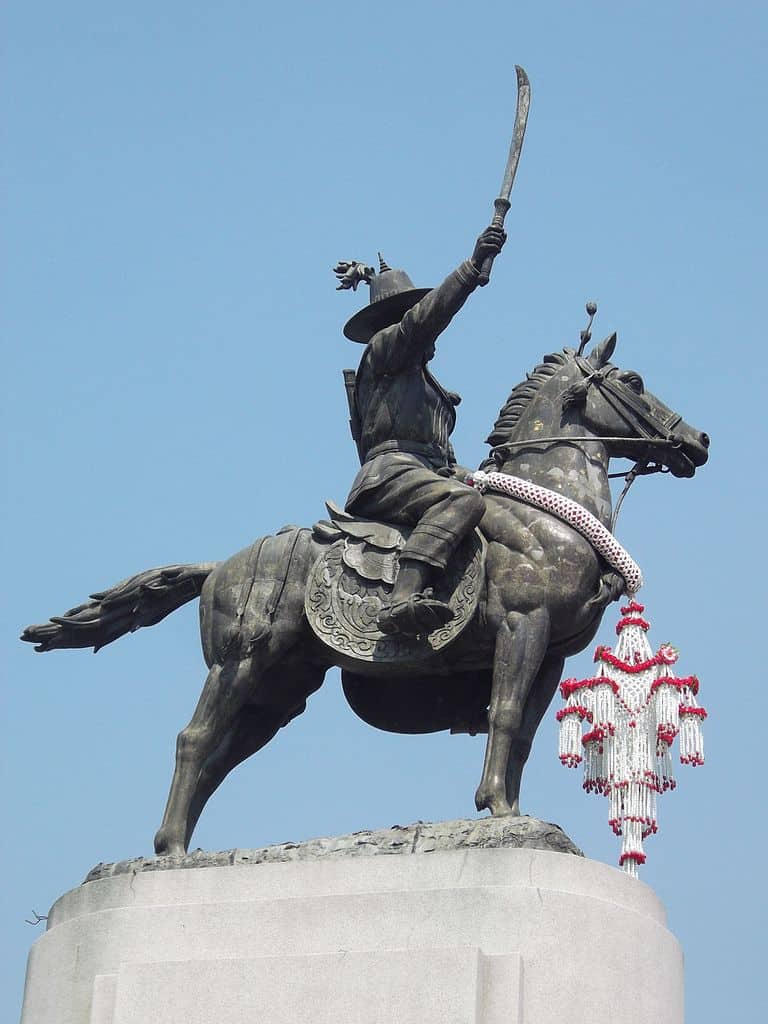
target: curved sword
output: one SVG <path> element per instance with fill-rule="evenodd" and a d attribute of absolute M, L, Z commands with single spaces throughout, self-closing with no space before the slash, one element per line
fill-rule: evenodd
<path fill-rule="evenodd" d="M 499 195 L 494 202 L 494 212 L 492 226 L 501 228 L 510 205 L 509 197 L 512 189 L 521 153 L 528 117 L 531 95 L 530 85 L 527 74 L 522 67 L 515 65 L 518 89 L 514 131 Z M 494 256 L 487 256 L 483 263 L 478 280 L 478 286 L 485 286 L 489 279 Z"/>

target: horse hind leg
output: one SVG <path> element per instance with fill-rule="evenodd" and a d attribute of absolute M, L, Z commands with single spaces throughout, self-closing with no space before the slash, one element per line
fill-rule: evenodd
<path fill-rule="evenodd" d="M 204 765 L 200 773 L 197 785 L 191 799 L 188 816 L 185 846 L 189 847 L 192 835 L 202 812 L 210 798 L 233 769 L 268 744 L 280 729 L 304 711 L 307 701 L 303 701 L 288 712 L 282 707 L 247 706 L 243 709 L 240 719 L 226 740 Z"/>
<path fill-rule="evenodd" d="M 177 739 L 175 767 L 163 820 L 154 840 L 155 853 L 168 855 L 183 855 L 186 851 L 186 842 L 190 805 L 204 764 L 220 745 L 234 724 L 249 695 L 254 666 L 253 656 L 213 665 L 209 672 L 195 711 L 189 723 L 179 734 Z"/>

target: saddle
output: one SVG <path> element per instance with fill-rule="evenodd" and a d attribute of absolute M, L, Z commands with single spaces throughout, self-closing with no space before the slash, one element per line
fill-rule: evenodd
<path fill-rule="evenodd" d="M 415 637 L 382 633 L 376 624 L 379 613 L 388 602 L 397 576 L 399 556 L 412 532 L 409 527 L 382 523 L 350 515 L 331 502 L 326 502 L 329 519 L 320 521 L 313 526 L 314 538 L 327 546 L 312 567 L 305 595 L 305 614 L 314 634 L 336 653 L 341 653 L 354 661 L 418 665 L 449 645 L 464 631 L 476 612 L 484 578 L 485 542 L 478 530 L 474 531 L 458 546 L 445 571 L 434 583 L 435 597 L 449 604 L 455 617 L 426 636 Z"/>

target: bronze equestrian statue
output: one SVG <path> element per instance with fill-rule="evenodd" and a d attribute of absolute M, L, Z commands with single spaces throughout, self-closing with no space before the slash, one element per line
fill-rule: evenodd
<path fill-rule="evenodd" d="M 416 734 L 448 729 L 488 733 L 485 760 L 474 802 L 494 815 L 519 815 L 520 778 L 537 728 L 561 678 L 564 660 L 591 642 L 606 606 L 625 585 L 582 534 L 553 514 L 501 493 L 479 494 L 459 479 L 448 441 L 455 403 L 427 371 L 433 342 L 473 288 L 477 259 L 502 247 L 503 234 L 491 229 L 481 235 L 471 267 L 464 263 L 442 286 L 406 305 L 388 326 L 369 305 L 370 322 L 358 334 L 370 336 L 354 391 L 360 419 L 363 465 L 344 511 L 329 504 L 330 518 L 308 529 L 291 526 L 258 541 L 225 562 L 166 567 L 141 573 L 23 635 L 41 651 L 67 647 L 99 647 L 130 631 L 154 623 L 199 594 L 202 642 L 209 673 L 193 716 L 178 736 L 175 768 L 164 818 L 154 842 L 157 854 L 183 854 L 207 800 L 232 769 L 271 740 L 278 730 L 300 714 L 332 666 L 341 666 L 345 696 L 358 715 L 377 728 Z M 689 477 L 707 461 L 708 436 L 690 426 L 649 392 L 637 372 L 618 369 L 611 361 L 616 339 L 614 334 L 586 355 L 568 348 L 547 356 L 511 393 L 490 434 L 491 453 L 483 465 L 528 480 L 576 501 L 607 527 L 611 523 L 610 458 L 630 458 L 641 465 L 653 459 L 677 477 Z M 374 513 L 399 522 L 376 523 Z M 430 574 L 435 598 L 424 588 Z M 423 494 L 438 495 L 433 507 Z M 405 575 L 397 583 L 400 557 Z"/>
<path fill-rule="evenodd" d="M 578 524 L 589 515 L 603 538 L 611 524 L 610 458 L 632 458 L 636 474 L 665 466 L 675 477 L 690 477 L 706 462 L 709 440 L 646 390 L 641 376 L 612 364 L 615 334 L 584 355 L 591 330 L 582 331 L 581 347 L 549 354 L 511 393 L 487 438 L 492 450 L 482 469 L 492 468 L 546 497 L 546 509 L 518 496 L 474 490 L 471 475 L 457 467 L 450 443 L 458 397 L 443 389 L 428 370 L 436 340 L 476 286 L 487 284 L 492 263 L 505 241 L 503 222 L 521 150 L 530 100 L 528 77 L 519 67 L 515 130 L 492 224 L 479 238 L 472 256 L 435 289 L 415 289 L 405 274 L 381 265 L 379 275 L 354 261 L 337 265 L 340 287 L 355 289 L 362 279 L 371 285 L 371 303 L 346 324 L 346 336 L 366 346 L 357 374 L 345 370 L 353 431 L 362 463 L 344 510 L 328 503 L 329 518 L 309 528 L 290 526 L 260 539 L 225 562 L 169 566 L 140 573 L 22 635 L 39 650 L 103 646 L 125 633 L 148 626 L 199 595 L 203 651 L 209 670 L 197 707 L 177 740 L 175 768 L 164 817 L 154 842 L 157 854 L 183 855 L 206 802 L 231 770 L 270 741 L 278 730 L 302 712 L 332 666 L 341 666 L 344 694 L 357 715 L 378 728 L 409 734 L 447 730 L 489 733 L 475 807 L 499 815 L 518 815 L 521 775 L 538 725 L 556 690 L 566 658 L 589 645 L 607 605 L 628 586 Z M 562 518 L 567 498 L 575 518 Z"/>

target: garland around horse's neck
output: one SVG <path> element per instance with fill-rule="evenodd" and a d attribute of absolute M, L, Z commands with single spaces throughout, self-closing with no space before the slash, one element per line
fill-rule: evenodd
<path fill-rule="evenodd" d="M 467 479 L 467 483 L 482 492 L 488 489 L 500 492 L 548 512 L 565 522 L 586 538 L 612 568 L 624 578 L 628 595 L 634 595 L 642 587 L 643 579 L 640 568 L 609 530 L 590 512 L 577 502 L 557 492 L 506 473 L 477 470 Z"/>

